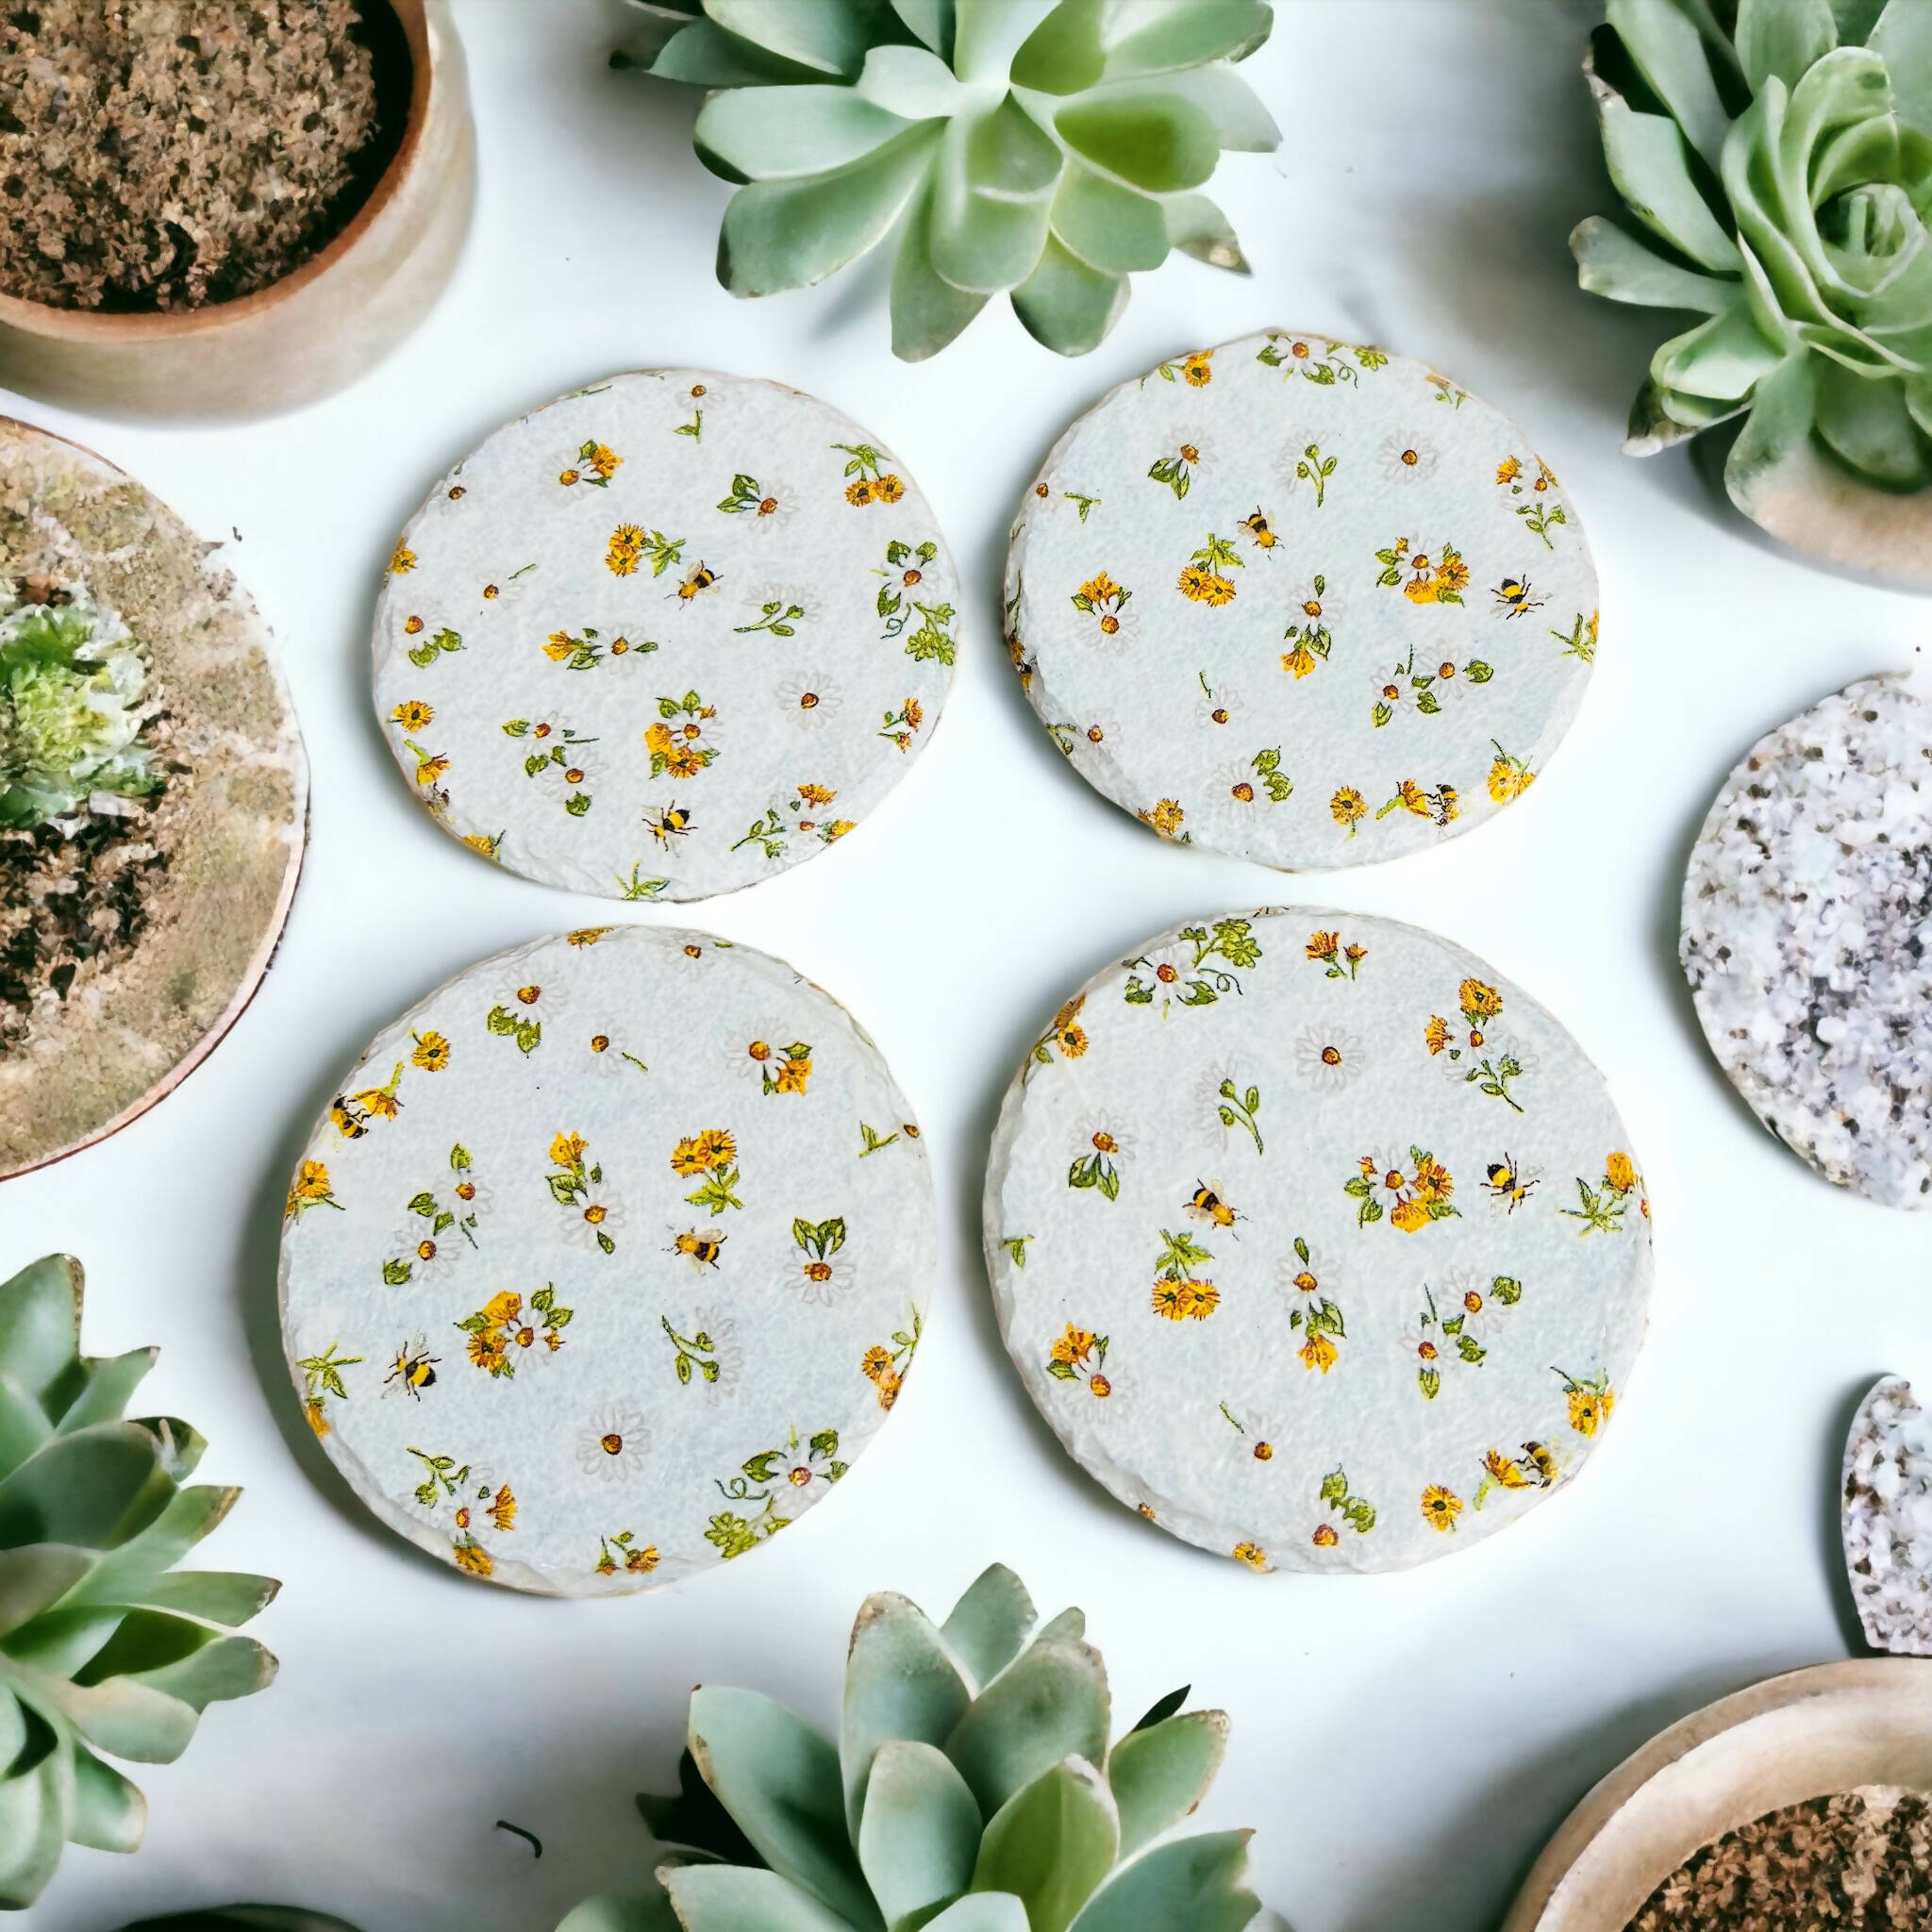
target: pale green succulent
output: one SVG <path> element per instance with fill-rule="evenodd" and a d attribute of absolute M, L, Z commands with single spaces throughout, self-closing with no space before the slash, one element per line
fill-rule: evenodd
<path fill-rule="evenodd" d="M 337 1918 L 299 1907 L 245 1905 L 196 1910 L 144 1920 L 122 1928 L 120 1932 L 357 1932 L 357 1928 Z"/>
<path fill-rule="evenodd" d="M 1109 1748 L 1110 1703 L 1103 1662 L 1073 1608 L 1034 1631 L 1035 1610 L 1017 1576 L 996 1565 L 983 1574 L 939 1628 L 903 1596 L 879 1593 L 861 1607 L 851 1640 L 838 1747 L 780 1704 L 750 1690 L 700 1687 L 692 1695 L 679 1797 L 638 1801 L 653 1832 L 673 1848 L 648 1889 L 587 1900 L 558 1932 L 1230 1932 L 1274 1924 L 1245 1885 L 1246 1831 L 1165 1838 L 1203 1799 L 1224 1757 L 1228 1723 L 1221 1711 L 1180 1711 L 1185 1690 L 1164 1700 Z"/>
<path fill-rule="evenodd" d="M 1247 268 L 1230 224 L 1200 189 L 1225 149 L 1270 151 L 1280 142 L 1277 126 L 1232 65 L 1265 42 L 1273 25 L 1270 0 L 632 0 L 643 21 L 639 41 L 616 61 L 715 90 L 697 118 L 694 145 L 708 168 L 742 186 L 724 213 L 717 267 L 721 281 L 737 295 L 758 295 L 812 285 L 898 231 L 891 302 L 894 354 L 914 361 L 941 350 L 1000 291 L 1037 340 L 1063 355 L 1086 354 L 1107 335 L 1127 302 L 1129 273 L 1159 267 L 1171 247 L 1240 273 Z"/>
<path fill-rule="evenodd" d="M 92 806 L 151 794 L 161 782 L 151 749 L 139 739 L 151 708 L 143 704 L 146 672 L 141 651 L 116 615 L 80 589 L 54 604 L 23 599 L 14 584 L 0 578 L 0 828 L 58 824 L 69 830 Z"/>
<path fill-rule="evenodd" d="M 1628 450 L 1645 455 L 1734 416 L 1748 414 L 1725 470 L 1730 492 L 1747 510 L 1765 474 L 1801 445 L 1815 441 L 1859 480 L 1889 491 L 1918 491 L 1932 481 L 1932 3 L 1911 0 L 1611 0 L 1589 63 L 1610 175 L 1644 234 L 1592 217 L 1571 237 L 1584 288 L 1622 302 L 1697 312 L 1707 319 L 1660 345 L 1632 412 Z"/>
<path fill-rule="evenodd" d="M 142 1762 L 170 1762 L 185 1749 L 207 1703 L 254 1693 L 273 1678 L 275 1660 L 255 1641 L 232 1633 L 271 1601 L 278 1585 L 257 1575 L 174 1572 L 174 1563 L 224 1519 L 239 1491 L 185 1484 L 206 1445 L 177 1418 L 123 1419 L 125 1405 L 157 1356 L 152 1348 L 97 1359 L 78 1353 L 82 1294 L 80 1264 L 58 1254 L 35 1262 L 0 1286 L 0 1908 L 30 1906 L 52 1875 L 68 1841 L 116 1852 L 137 1849 L 146 1818 L 142 1792 L 97 1753 Z"/>

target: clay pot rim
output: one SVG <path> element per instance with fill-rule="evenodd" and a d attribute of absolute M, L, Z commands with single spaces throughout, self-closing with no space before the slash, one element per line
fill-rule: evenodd
<path fill-rule="evenodd" d="M 1623 1827 L 1629 1805 L 1655 1780 L 1712 1740 L 1796 1705 L 1858 1696 L 1897 1686 L 1903 1678 L 1932 1678 L 1932 1659 L 1901 1656 L 1874 1656 L 1807 1667 L 1755 1683 L 1690 1712 L 1651 1738 L 1596 1783 L 1568 1814 L 1539 1857 L 1503 1923 L 1502 1932 L 1538 1932 L 1575 1869 Z M 1658 1883 L 1681 1861 L 1675 1858 L 1654 1875 Z M 1740 1817 L 1729 1828 L 1751 1822 Z"/>
<path fill-rule="evenodd" d="M 0 291 L 0 327 L 77 343 L 129 345 L 191 337 L 251 320 L 292 298 L 337 265 L 360 241 L 397 194 L 421 148 L 435 75 L 425 0 L 382 0 L 394 11 L 408 45 L 412 65 L 411 87 L 401 144 L 359 208 L 331 242 L 287 275 L 246 296 L 189 309 L 116 312 L 65 308 Z"/>

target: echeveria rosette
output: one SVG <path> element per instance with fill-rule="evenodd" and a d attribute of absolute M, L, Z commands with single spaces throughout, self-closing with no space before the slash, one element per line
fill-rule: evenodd
<path fill-rule="evenodd" d="M 882 1592 L 860 1607 L 849 1651 L 838 1746 L 782 1706 L 751 1690 L 702 1687 L 693 1693 L 678 1797 L 638 1801 L 653 1832 L 671 1848 L 649 1889 L 587 1900 L 558 1932 L 1258 1932 L 1280 1925 L 1244 1885 L 1247 1832 L 1167 1836 L 1200 1803 L 1221 1764 L 1228 1727 L 1223 1712 L 1181 1710 L 1185 1690 L 1164 1700 L 1109 1748 L 1111 1707 L 1102 1658 L 1084 1640 L 1084 1618 L 1071 1608 L 1041 1626 L 1020 1579 L 998 1565 L 986 1571 L 938 1627 L 903 1596 Z"/>
<path fill-rule="evenodd" d="M 1645 236 L 1593 216 L 1571 238 L 1584 288 L 1622 302 L 1700 312 L 1706 319 L 1659 346 L 1632 413 L 1628 450 L 1645 455 L 1735 416 L 1748 416 L 1727 462 L 1726 484 L 1740 507 L 1775 527 L 1791 522 L 1773 501 L 1779 474 L 1821 446 L 1856 483 L 1896 495 L 1932 487 L 1932 4 L 1918 0 L 1611 0 L 1589 63 L 1610 175 Z"/>
<path fill-rule="evenodd" d="M 717 272 L 733 293 L 757 296 L 815 284 L 897 231 L 891 301 L 894 353 L 917 361 L 949 344 L 992 295 L 1007 291 L 1024 326 L 1061 355 L 1086 354 L 1107 335 L 1127 302 L 1129 274 L 1159 267 L 1172 247 L 1240 273 L 1247 266 L 1227 219 L 1198 189 L 1211 177 L 1224 149 L 1272 151 L 1280 132 L 1233 65 L 1265 42 L 1273 25 L 1271 0 L 637 0 L 657 25 L 628 58 L 657 75 L 716 89 L 698 116 L 693 142 L 706 166 L 741 186 L 724 217 Z"/>
<path fill-rule="evenodd" d="M 256 1641 L 234 1633 L 272 1600 L 278 1585 L 258 1575 L 175 1571 L 175 1563 L 224 1519 L 240 1491 L 187 1484 L 206 1444 L 178 1418 L 123 1419 L 124 1407 L 157 1357 L 153 1348 L 98 1359 L 78 1353 L 83 1282 L 78 1262 L 58 1254 L 42 1258 L 0 1285 L 0 1908 L 29 1907 L 53 1874 L 67 1842 L 128 1853 L 141 1842 L 146 1812 L 141 1791 L 97 1753 L 141 1762 L 171 1762 L 186 1749 L 207 1703 L 252 1694 L 272 1679 L 276 1662 Z"/>

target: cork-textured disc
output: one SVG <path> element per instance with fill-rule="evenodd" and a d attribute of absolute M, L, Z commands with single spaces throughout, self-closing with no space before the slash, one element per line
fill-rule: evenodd
<path fill-rule="evenodd" d="M 1312 908 L 1264 908 L 1177 927 L 1095 976 L 1057 1013 L 1009 1091 L 993 1139 L 985 1202 L 986 1249 L 1005 1339 L 1031 1395 L 1075 1459 L 1116 1495 L 1182 1538 L 1260 1569 L 1385 1571 L 1437 1557 L 1506 1525 L 1573 1477 L 1612 1416 L 1644 1332 L 1651 1270 L 1649 1208 L 1641 1173 L 1599 1074 L 1558 1023 L 1477 958 L 1411 925 Z"/>
<path fill-rule="evenodd" d="M 1681 959 L 1708 1044 L 1724 1071 L 1763 1123 L 1829 1180 L 1895 1208 L 1923 1208 L 1932 1201 L 1932 964 L 1921 937 L 1928 908 L 1927 858 L 1932 850 L 1932 708 L 1898 675 L 1857 682 L 1765 736 L 1732 773 L 1710 808 L 1690 857 L 1684 891 Z"/>
<path fill-rule="evenodd" d="M 825 1495 L 887 1418 L 922 1332 L 937 1242 L 932 1188 L 917 1125 L 876 1049 L 842 1008 L 779 960 L 699 932 L 619 926 L 541 940 L 469 968 L 377 1037 L 314 1132 L 289 1192 L 280 1274 L 285 1347 L 311 1427 L 367 1506 L 398 1533 L 469 1574 L 533 1591 L 573 1596 L 643 1589 L 756 1548 Z"/>
<path fill-rule="evenodd" d="M 271 635 L 243 587 L 208 558 L 211 549 L 140 483 L 90 452 L 26 425 L 0 418 L 0 577 L 24 604 L 86 596 L 124 625 L 142 666 L 138 743 L 151 758 L 153 790 L 97 802 L 67 822 L 0 829 L 0 1178 L 45 1164 L 114 1132 L 164 1097 L 208 1054 L 247 1005 L 268 966 L 296 886 L 306 833 L 307 773 L 298 730 Z"/>
<path fill-rule="evenodd" d="M 1013 528 L 1007 583 L 1008 643 L 1035 709 L 1086 781 L 1164 836 L 1291 870 L 1317 870 L 1398 857 L 1464 830 L 1523 795 L 1569 726 L 1591 674 L 1597 643 L 1597 581 L 1577 511 L 1522 432 L 1502 415 L 1427 366 L 1370 348 L 1272 330 L 1169 362 L 1115 390 L 1059 440 L 1024 501 Z"/>
<path fill-rule="evenodd" d="M 541 882 L 623 899 L 692 899 L 754 883 L 813 857 L 864 821 L 927 742 L 950 682 L 958 622 L 958 583 L 933 514 L 892 454 L 827 405 L 778 384 L 686 369 L 624 375 L 569 394 L 500 429 L 441 480 L 391 556 L 374 626 L 377 717 L 411 788 L 450 833 L 496 862 Z"/>

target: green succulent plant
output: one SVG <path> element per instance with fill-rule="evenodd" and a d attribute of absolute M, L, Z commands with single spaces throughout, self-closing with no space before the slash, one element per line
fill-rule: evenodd
<path fill-rule="evenodd" d="M 1632 412 L 1627 450 L 1645 455 L 1735 416 L 1747 417 L 1727 461 L 1726 486 L 1748 514 L 1769 472 L 1803 445 L 1820 446 L 1858 481 L 1890 492 L 1917 491 L 1932 484 L 1932 3 L 1906 0 L 1611 0 L 1588 61 L 1609 173 L 1640 231 L 1593 216 L 1571 237 L 1583 288 L 1624 303 L 1695 312 L 1705 318 L 1658 347 Z"/>
<path fill-rule="evenodd" d="M 702 1687 L 693 1692 L 678 1796 L 638 1800 L 648 1826 L 673 1850 L 645 1890 L 593 1897 L 567 1917 L 558 1932 L 1226 1932 L 1274 1922 L 1245 1885 L 1246 1831 L 1165 1838 L 1200 1803 L 1221 1764 L 1228 1725 L 1221 1711 L 1182 1711 L 1186 1690 L 1173 1693 L 1109 1747 L 1110 1704 L 1104 1666 L 1074 1608 L 1041 1625 L 1020 1579 L 999 1565 L 982 1574 L 941 1626 L 898 1594 L 875 1594 L 860 1607 L 851 1641 L 837 1747 L 784 1707 L 752 1690 Z"/>
<path fill-rule="evenodd" d="M 358 1932 L 355 1927 L 335 1917 L 298 1907 L 244 1905 L 195 1910 L 143 1920 L 122 1928 L 120 1932 Z"/>
<path fill-rule="evenodd" d="M 1274 121 L 1232 66 L 1264 42 L 1272 27 L 1271 0 L 635 0 L 641 36 L 615 61 L 715 90 L 697 118 L 694 145 L 707 167 L 741 186 L 724 215 L 717 268 L 723 284 L 745 296 L 813 285 L 897 231 L 891 300 L 893 353 L 920 360 L 951 342 L 992 295 L 1007 291 L 1023 325 L 1044 345 L 1066 356 L 1091 351 L 1124 308 L 1130 273 L 1159 267 L 1172 247 L 1238 273 L 1247 267 L 1230 224 L 1200 189 L 1225 149 L 1273 150 L 1281 138 Z"/>
<path fill-rule="evenodd" d="M 97 1753 L 142 1762 L 170 1762 L 184 1750 L 208 1702 L 249 1695 L 272 1680 L 275 1660 L 255 1641 L 233 1633 L 273 1599 L 277 1584 L 256 1575 L 174 1572 L 175 1561 L 223 1520 L 239 1491 L 186 1484 L 206 1444 L 178 1418 L 123 1419 L 125 1403 L 157 1357 L 151 1348 L 98 1359 L 78 1353 L 83 1288 L 79 1263 L 58 1255 L 42 1257 L 0 1285 L 0 1907 L 29 1907 L 53 1874 L 67 1841 L 117 1852 L 137 1849 L 146 1812 L 141 1791 Z"/>
<path fill-rule="evenodd" d="M 138 739 L 150 712 L 143 703 L 146 671 L 140 650 L 117 617 L 80 590 L 55 603 L 37 601 L 8 580 L 0 578 L 0 827 L 27 827 L 52 823 L 72 826 L 95 802 L 143 796 L 161 784 L 150 749 Z"/>

